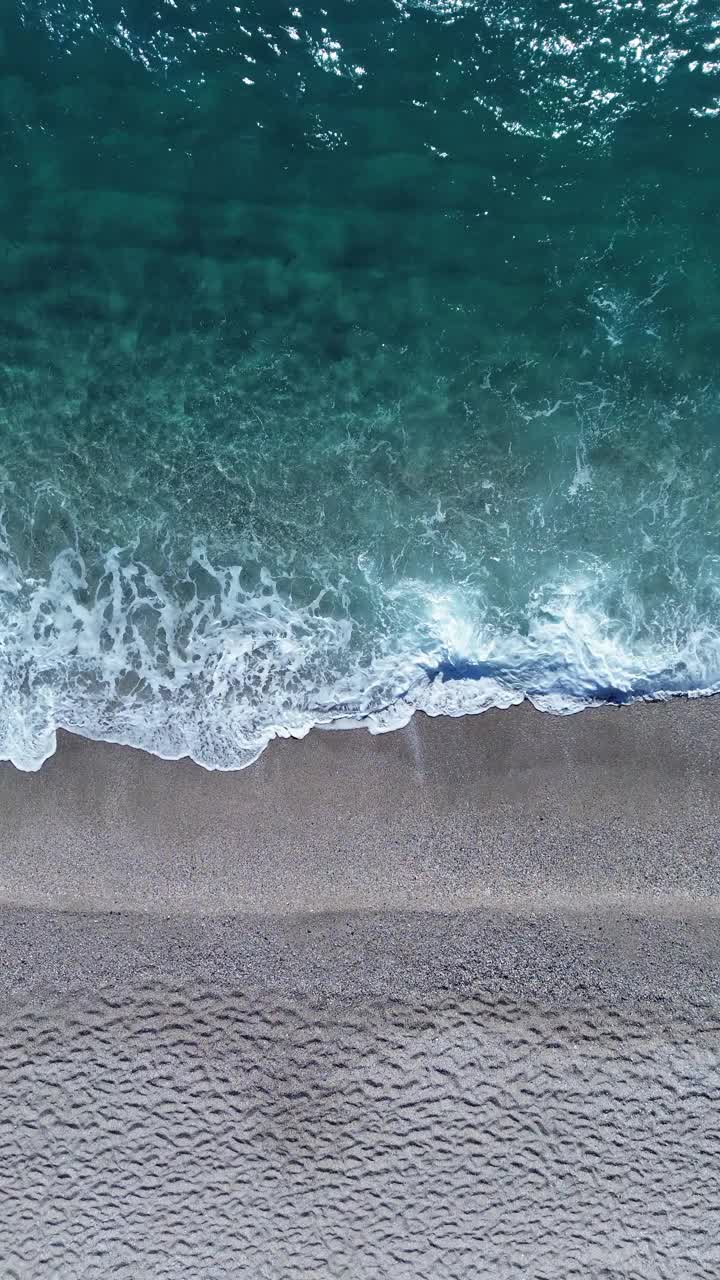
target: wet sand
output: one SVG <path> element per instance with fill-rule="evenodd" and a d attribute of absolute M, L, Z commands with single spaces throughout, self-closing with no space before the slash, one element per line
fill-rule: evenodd
<path fill-rule="evenodd" d="M 0 901 L 19 906 L 197 916 L 370 910 L 455 911 L 488 906 L 597 910 L 598 905 L 623 905 L 642 914 L 714 910 L 720 895 L 720 871 L 715 853 L 720 803 L 720 700 L 600 709 L 563 719 L 540 714 L 528 706 L 456 720 L 418 718 L 404 731 L 373 738 L 364 731 L 314 733 L 302 741 L 275 741 L 253 767 L 240 773 L 210 773 L 187 761 L 165 762 L 140 752 L 61 735 L 58 753 L 35 775 L 0 765 Z"/>
<path fill-rule="evenodd" d="M 577 988 L 607 997 L 672 993 L 676 999 L 711 999 L 720 989 L 720 700 L 594 710 L 568 719 L 539 714 L 529 706 L 457 720 L 418 718 L 404 731 L 375 738 L 363 731 L 314 733 L 302 741 L 275 741 L 256 765 L 240 773 L 209 773 L 188 761 L 166 762 L 136 751 L 62 735 L 57 754 L 35 775 L 0 765 L 0 996 L 19 988 L 110 982 L 147 973 L 169 980 L 235 980 L 245 988 L 359 993 L 478 988 L 498 990 L 509 998 L 566 998 Z"/>
<path fill-rule="evenodd" d="M 710 700 L 594 711 L 562 721 L 522 708 L 460 721 L 419 719 L 397 734 L 317 733 L 302 742 L 276 742 L 248 772 L 223 775 L 64 735 L 57 755 L 35 776 L 0 766 L 0 1067 L 0 1252 L 10 1277 L 134 1277 L 378 1277 L 715 1276 L 720 1266 L 720 1095 L 720 702 Z"/>

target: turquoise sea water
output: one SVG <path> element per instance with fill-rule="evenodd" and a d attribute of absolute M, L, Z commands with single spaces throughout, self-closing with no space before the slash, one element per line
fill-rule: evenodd
<path fill-rule="evenodd" d="M 572 711 L 594 702 L 720 689 L 720 219 L 720 17 L 703 0 L 570 0 L 552 5 L 541 0 L 326 0 L 325 6 L 218 0 L 8 0 L 0 15 L 0 508 L 0 756 L 34 769 L 54 750 L 56 726 L 227 769 L 249 763 L 273 735 L 362 720 L 374 731 L 404 723 L 415 709 L 458 714 L 529 697 L 546 710 Z"/>

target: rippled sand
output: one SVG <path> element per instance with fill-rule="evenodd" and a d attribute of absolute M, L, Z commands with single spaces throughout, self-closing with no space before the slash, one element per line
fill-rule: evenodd
<path fill-rule="evenodd" d="M 4 1277 L 173 1277 L 405 1277 L 715 1277 L 720 1269 L 717 1084 L 720 1037 L 717 1014 L 698 1009 L 684 1019 L 656 1006 L 569 1013 L 476 998 L 384 1002 L 248 999 L 234 992 L 150 987 L 68 1002 L 32 1002 L 3 1016 L 0 1119 L 1 1249 Z"/>

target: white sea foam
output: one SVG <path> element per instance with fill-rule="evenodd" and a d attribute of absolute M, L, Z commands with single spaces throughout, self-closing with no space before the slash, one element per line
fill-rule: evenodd
<path fill-rule="evenodd" d="M 324 609 L 324 592 L 303 606 L 283 597 L 268 571 L 261 571 L 252 590 L 244 586 L 240 566 L 215 567 L 201 544 L 195 544 L 182 578 L 171 583 L 121 549 L 113 547 L 93 574 L 70 548 L 56 557 L 47 579 L 28 579 L 6 551 L 0 585 L 0 757 L 25 770 L 36 770 L 55 750 L 57 729 L 142 748 L 165 758 L 190 757 L 207 768 L 236 769 L 252 763 L 274 737 L 303 737 L 315 726 L 347 727 L 363 723 L 372 734 L 405 726 L 414 714 L 461 716 L 514 705 L 527 698 L 540 710 L 567 715 L 602 701 L 712 693 L 720 689 L 720 634 L 702 626 L 667 627 L 661 639 L 625 633 L 603 612 L 599 578 L 551 583 L 529 606 L 527 625 L 522 631 L 487 621 L 476 600 L 457 587 L 442 592 L 411 579 L 398 583 L 385 594 L 405 629 L 360 635 L 361 627 L 341 610 Z"/>

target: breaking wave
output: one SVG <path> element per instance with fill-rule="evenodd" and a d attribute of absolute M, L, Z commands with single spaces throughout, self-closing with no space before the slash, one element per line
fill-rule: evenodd
<path fill-rule="evenodd" d="M 193 544 L 183 574 L 171 582 L 121 548 L 112 548 L 92 572 L 77 550 L 58 553 L 46 581 L 28 580 L 8 555 L 4 557 L 0 587 L 0 757 L 25 770 L 36 770 L 55 751 L 58 727 L 91 738 L 123 743 L 171 759 L 188 756 L 207 769 L 237 769 L 252 763 L 274 737 L 303 737 L 314 727 L 364 727 L 376 734 L 406 725 L 414 713 L 459 716 L 529 701 L 543 711 L 565 715 L 602 703 L 706 694 L 720 690 L 720 632 L 694 625 L 691 616 L 668 618 L 662 643 L 624 632 L 603 612 L 596 581 L 564 582 L 537 594 L 521 630 L 482 624 L 480 602 L 459 590 L 435 591 L 414 580 L 395 584 L 384 603 L 398 626 L 381 635 L 354 622 L 348 612 L 327 610 L 325 590 L 303 606 L 284 598 L 269 573 L 260 569 L 254 590 L 243 585 L 244 567 L 213 565 L 201 543 Z"/>

